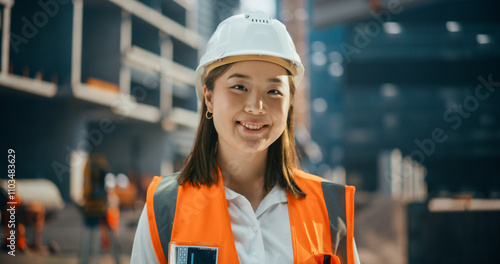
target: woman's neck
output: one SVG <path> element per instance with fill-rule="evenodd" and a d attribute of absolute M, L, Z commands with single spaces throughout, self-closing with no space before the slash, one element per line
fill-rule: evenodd
<path fill-rule="evenodd" d="M 267 150 L 257 153 L 244 153 L 238 152 L 231 148 L 226 148 L 223 144 L 219 144 L 217 154 L 217 161 L 219 165 L 225 186 L 246 197 L 249 201 L 255 211 L 260 203 L 267 193 L 264 188 L 267 154 Z"/>

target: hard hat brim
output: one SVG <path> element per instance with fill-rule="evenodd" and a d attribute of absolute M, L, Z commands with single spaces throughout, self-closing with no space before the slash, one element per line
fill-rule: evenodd
<path fill-rule="evenodd" d="M 210 71 L 220 66 L 236 62 L 247 61 L 264 61 L 273 63 L 283 67 L 289 71 L 293 76 L 297 75 L 297 67 L 293 63 L 288 60 L 278 57 L 266 55 L 239 55 L 233 56 L 223 58 L 216 61 L 207 66 L 206 76 L 210 73 Z"/>

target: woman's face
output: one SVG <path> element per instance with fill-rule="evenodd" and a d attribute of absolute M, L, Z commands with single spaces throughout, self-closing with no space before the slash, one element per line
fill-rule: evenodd
<path fill-rule="evenodd" d="M 239 152 L 254 153 L 266 150 L 283 132 L 286 126 L 287 117 L 290 104 L 290 92 L 287 71 L 282 67 L 274 63 L 262 61 L 242 61 L 235 64 L 216 80 L 213 90 L 204 89 L 205 101 L 208 109 L 213 115 L 213 122 L 218 133 L 219 145 L 224 144 L 224 148 L 229 148 Z"/>

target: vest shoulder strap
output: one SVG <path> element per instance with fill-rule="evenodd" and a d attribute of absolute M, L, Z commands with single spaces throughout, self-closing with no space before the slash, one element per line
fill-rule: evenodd
<path fill-rule="evenodd" d="M 353 238 L 354 218 L 354 196 L 355 188 L 352 186 L 345 186 L 324 180 L 321 185 L 322 185 L 323 194 L 329 217 L 331 238 L 333 251 L 339 258 L 345 260 L 345 263 L 354 264 Z"/>
<path fill-rule="evenodd" d="M 297 183 L 306 193 L 306 198 L 302 199 L 297 199 L 289 196 L 290 221 L 293 229 L 296 233 L 301 242 L 297 242 L 294 246 L 294 254 L 298 260 L 305 257 L 304 255 L 300 256 L 301 248 L 304 248 L 308 252 L 326 253 L 330 252 L 338 257 L 342 263 L 354 264 L 353 240 L 354 192 L 354 187 L 337 184 L 326 180 L 320 177 L 306 173 L 300 170 L 296 170 L 294 175 Z M 300 238 L 302 234 L 307 234 L 307 236 Z M 312 225 L 307 223 L 318 223 Z"/>
<path fill-rule="evenodd" d="M 154 248 L 160 264 L 168 264 L 167 259 L 171 234 L 175 215 L 178 189 L 177 178 L 179 172 L 163 177 L 156 176 L 148 188 L 147 195 L 147 212 L 150 232 Z M 157 223 L 161 223 L 161 225 L 157 225 Z"/>

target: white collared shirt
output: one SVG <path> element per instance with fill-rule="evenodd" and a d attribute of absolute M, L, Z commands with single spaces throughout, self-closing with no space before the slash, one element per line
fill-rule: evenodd
<path fill-rule="evenodd" d="M 255 212 L 249 201 L 242 195 L 226 187 L 226 196 L 228 203 L 228 210 L 231 222 L 232 229 L 238 256 L 241 264 L 254 263 L 293 263 L 293 249 L 287 202 L 287 197 L 286 192 L 276 185 L 265 197 L 261 202 Z"/>
<path fill-rule="evenodd" d="M 229 214 L 238 257 L 241 264 L 286 263 L 286 264 L 293 263 L 293 250 L 286 191 L 276 185 L 260 203 L 256 211 L 254 212 L 250 202 L 242 195 L 226 187 L 225 190 Z M 146 206 L 145 206 L 139 220 L 132 251 L 131 263 L 159 263 L 154 250 L 150 234 Z M 354 243 L 355 259 L 356 264 L 360 264 L 356 246 Z"/>

